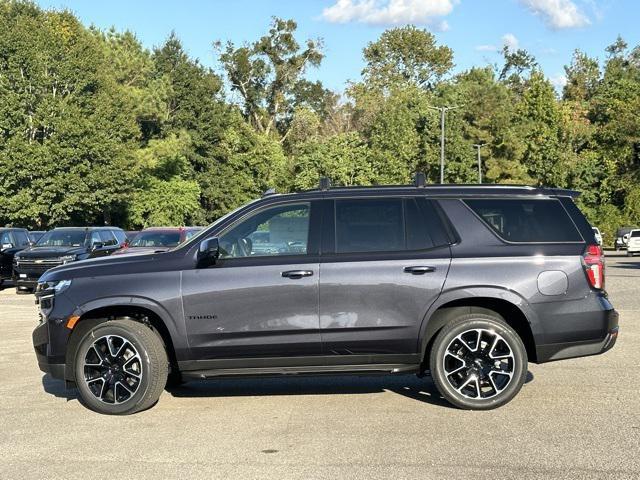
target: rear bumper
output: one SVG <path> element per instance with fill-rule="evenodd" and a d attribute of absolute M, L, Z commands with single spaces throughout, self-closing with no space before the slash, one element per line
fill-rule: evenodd
<path fill-rule="evenodd" d="M 607 327 L 603 338 L 596 341 L 584 341 L 560 343 L 541 345 L 536 346 L 537 363 L 541 363 L 572 358 L 601 354 L 609 350 L 615 345 L 619 331 L 618 322 L 619 315 L 614 309 L 604 311 Z"/>

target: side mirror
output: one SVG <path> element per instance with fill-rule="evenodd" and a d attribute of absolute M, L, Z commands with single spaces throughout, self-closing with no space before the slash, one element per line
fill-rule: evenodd
<path fill-rule="evenodd" d="M 95 242 L 91 247 L 91 251 L 94 251 L 100 249 L 104 247 L 104 243 L 102 242 Z"/>
<path fill-rule="evenodd" d="M 198 255 L 200 259 L 210 259 L 214 261 L 218 258 L 219 254 L 219 245 L 218 238 L 214 237 L 213 238 L 209 238 L 202 241 L 199 246 L 199 255 Z"/>
<path fill-rule="evenodd" d="M 1 245 L 1 249 L 4 250 L 13 248 L 15 246 L 11 243 L 4 243 Z"/>

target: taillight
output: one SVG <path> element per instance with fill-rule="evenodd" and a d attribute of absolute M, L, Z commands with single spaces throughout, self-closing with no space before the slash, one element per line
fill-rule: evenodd
<path fill-rule="evenodd" d="M 591 287 L 598 289 L 604 289 L 604 275 L 605 261 L 603 251 L 601 247 L 597 245 L 588 245 L 583 256 L 583 261 L 587 277 Z"/>

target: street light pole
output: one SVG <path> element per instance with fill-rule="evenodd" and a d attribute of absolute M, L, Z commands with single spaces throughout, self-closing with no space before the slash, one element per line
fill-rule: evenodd
<path fill-rule="evenodd" d="M 448 110 L 452 110 L 460 107 L 458 106 L 452 106 L 436 107 L 430 106 L 431 109 L 436 110 L 440 112 L 441 130 L 441 135 L 440 170 L 440 184 L 444 184 L 444 175 L 445 153 L 445 115 Z"/>
<path fill-rule="evenodd" d="M 476 144 L 472 145 L 477 149 L 477 154 L 478 174 L 478 183 L 481 184 L 482 182 L 482 174 L 481 153 L 481 149 L 482 147 L 487 145 L 486 143 L 484 144 Z"/>

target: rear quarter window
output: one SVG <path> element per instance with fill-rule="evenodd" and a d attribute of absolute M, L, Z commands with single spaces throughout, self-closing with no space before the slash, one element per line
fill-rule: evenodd
<path fill-rule="evenodd" d="M 470 199 L 463 202 L 472 210 L 500 237 L 506 241 L 524 243 L 584 242 L 574 223 L 560 202 L 554 199 Z"/>

